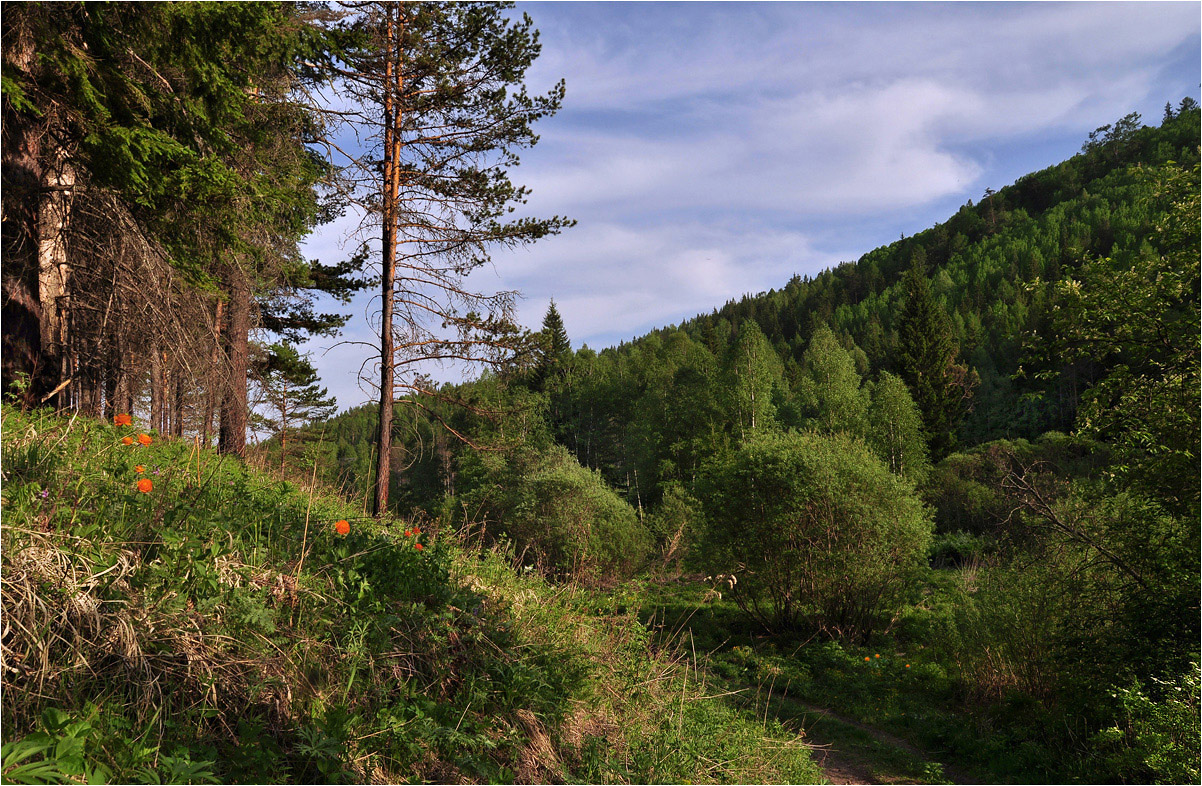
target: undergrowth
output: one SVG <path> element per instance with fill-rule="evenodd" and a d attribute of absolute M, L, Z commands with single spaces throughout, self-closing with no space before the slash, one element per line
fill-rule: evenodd
<path fill-rule="evenodd" d="M 475 553 L 413 522 L 367 520 L 338 498 L 263 474 L 192 444 L 105 423 L 15 411 L 3 409 L 2 664 L 3 777 L 5 782 L 619 782 L 813 782 L 818 776 L 803 745 L 778 723 L 758 722 L 714 696 L 682 649 L 655 647 L 620 590 L 603 596 L 514 571 L 504 551 Z"/>

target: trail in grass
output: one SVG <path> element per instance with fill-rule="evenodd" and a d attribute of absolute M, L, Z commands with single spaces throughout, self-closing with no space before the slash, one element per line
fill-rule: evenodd
<path fill-rule="evenodd" d="M 777 705 L 778 718 L 799 721 L 812 748 L 812 757 L 830 784 L 940 783 L 965 784 L 978 782 L 957 769 L 937 761 L 904 739 L 840 715 L 830 710 L 792 699 L 786 699 Z"/>

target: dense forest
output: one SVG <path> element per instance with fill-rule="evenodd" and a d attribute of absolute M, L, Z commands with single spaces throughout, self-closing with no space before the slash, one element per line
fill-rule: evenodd
<path fill-rule="evenodd" d="M 945 222 L 828 270 L 603 350 L 574 349 L 554 301 L 537 331 L 514 323 L 512 293 L 475 292 L 464 282 L 495 248 L 533 243 L 572 225 L 568 218 L 510 218 L 527 193 L 509 177 L 539 120 L 558 111 L 565 86 L 529 96 L 522 81 L 541 48 L 530 20 L 499 4 L 379 3 L 14 3 L 6 7 L 3 60 L 4 782 L 811 781 L 823 777 L 800 739 L 817 707 L 922 751 L 892 774 L 910 781 L 1193 782 L 1199 777 L 1200 506 L 1199 107 L 1191 97 L 1168 105 L 1157 127 L 1132 113 L 1090 134 L 1079 155 L 967 204 Z M 342 302 L 368 287 L 379 295 L 379 404 L 339 413 L 298 343 L 308 335 L 334 335 L 349 315 L 319 312 L 320 293 Z M 362 216 L 364 243 L 338 262 L 305 260 L 299 244 L 313 228 L 345 214 Z M 426 374 L 438 360 L 468 361 L 486 370 L 470 383 L 440 384 Z"/>

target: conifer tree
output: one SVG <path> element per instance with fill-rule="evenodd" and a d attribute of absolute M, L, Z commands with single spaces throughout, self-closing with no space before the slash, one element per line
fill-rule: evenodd
<path fill-rule="evenodd" d="M 976 375 L 955 362 L 959 349 L 947 314 L 932 292 L 925 273 L 925 256 L 920 252 L 915 254 L 903 279 L 905 299 L 898 318 L 899 363 L 905 380 L 922 414 L 924 426 L 933 458 L 938 459 L 950 453 L 956 444 L 958 426 L 967 408 L 971 392 L 976 383 Z"/>
<path fill-rule="evenodd" d="M 289 440 L 295 432 L 312 422 L 330 417 L 337 409 L 336 403 L 325 388 L 320 386 L 318 376 L 307 355 L 303 355 L 291 344 L 280 342 L 265 348 L 258 348 L 255 361 L 252 365 L 253 377 L 260 390 L 260 401 L 267 412 L 252 412 L 251 421 L 254 426 L 271 432 L 279 443 L 281 468 L 289 450 Z"/>
<path fill-rule="evenodd" d="M 358 44 L 342 52 L 341 88 L 362 107 L 343 114 L 369 146 L 370 153 L 344 162 L 346 195 L 380 228 L 380 418 L 374 514 L 383 514 L 388 504 L 394 395 L 398 390 L 422 395 L 436 392 L 422 384 L 421 368 L 426 362 L 447 360 L 501 366 L 522 335 L 512 320 L 513 293 L 476 292 L 464 282 L 470 272 L 488 261 L 491 248 L 524 244 L 555 233 L 571 223 L 563 219 L 511 218 L 512 209 L 523 202 L 528 190 L 511 182 L 508 169 L 518 163 L 517 151 L 538 141 L 531 124 L 557 110 L 565 92 L 562 82 L 544 96 L 528 96 L 522 79 L 541 49 L 530 18 L 508 19 L 507 5 L 488 3 L 344 3 L 347 14 L 340 25 Z"/>
<path fill-rule="evenodd" d="M 571 344 L 561 317 L 552 298 L 543 320 L 542 329 L 538 336 L 538 362 L 534 372 L 536 389 L 542 389 L 550 378 L 560 369 L 571 353 Z"/>

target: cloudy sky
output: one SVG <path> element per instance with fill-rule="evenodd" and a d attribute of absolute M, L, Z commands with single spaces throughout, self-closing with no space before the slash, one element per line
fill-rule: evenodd
<path fill-rule="evenodd" d="M 519 290 L 519 321 L 536 329 L 554 297 L 574 346 L 602 348 L 715 308 L 731 299 L 781 286 L 794 274 L 810 275 L 945 219 L 967 201 L 1075 154 L 1092 130 L 1137 110 L 1148 124 L 1159 124 L 1165 102 L 1199 96 L 1202 16 L 1198 3 L 535 3 L 517 3 L 541 31 L 542 55 L 526 77 L 530 92 L 541 92 L 565 78 L 568 92 L 561 112 L 536 126 L 542 141 L 524 154 L 512 179 L 534 189 L 528 206 L 534 216 L 568 215 L 578 226 L 528 248 L 494 254 L 493 264 L 475 273 L 470 283 L 482 290 Z M 342 409 L 368 402 L 376 394 L 356 379 L 369 349 L 319 338 L 305 346 Z M 344 228 L 336 223 L 310 238 L 306 252 L 327 262 L 341 260 Z M 356 301 L 343 341 L 371 343 L 366 295 Z"/>

